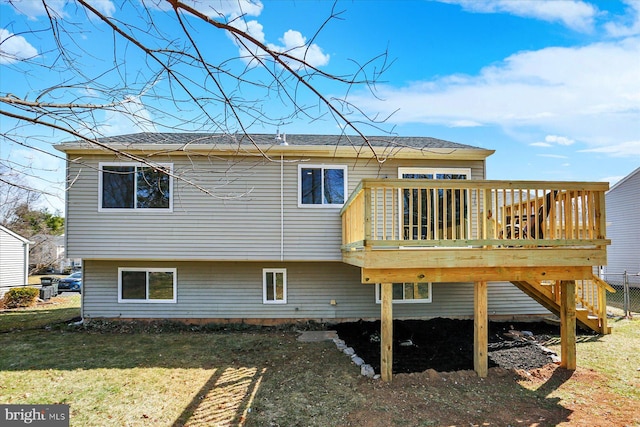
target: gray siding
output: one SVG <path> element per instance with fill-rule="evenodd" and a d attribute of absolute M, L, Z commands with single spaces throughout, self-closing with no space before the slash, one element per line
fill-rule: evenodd
<path fill-rule="evenodd" d="M 170 262 L 84 260 L 83 315 L 89 318 L 153 318 L 208 319 L 310 319 L 329 321 L 333 319 L 371 319 L 380 317 L 380 305 L 375 303 L 375 290 L 373 286 L 360 284 L 360 269 L 338 262 L 307 262 L 287 263 L 174 261 Z M 161 267 L 177 269 L 177 303 L 168 304 L 138 303 L 118 303 L 117 294 L 118 267 Z M 433 302 L 422 304 L 394 304 L 394 318 L 469 317 L 473 316 L 473 283 L 433 284 Z M 489 283 L 489 315 L 524 315 L 547 314 L 549 313 L 509 283 Z M 288 277 L 286 305 L 262 304 L 262 268 L 286 268 Z M 332 299 L 338 303 L 334 306 L 329 303 Z"/>
<path fill-rule="evenodd" d="M 20 239 L 0 228 L 0 297 L 2 297 L 6 291 L 12 287 L 21 286 L 26 285 L 26 270 L 28 261 L 25 256 L 25 243 Z"/>
<path fill-rule="evenodd" d="M 82 165 L 70 163 L 69 168 L 69 180 L 74 182 L 67 194 L 67 255 L 71 258 L 100 259 L 146 259 L 264 261 L 341 261 L 341 220 L 338 208 L 314 208 L 298 207 L 298 163 L 348 165 L 348 192 L 352 191 L 362 178 L 390 177 L 396 179 L 398 167 L 459 167 L 472 168 L 472 179 L 484 179 L 484 161 L 389 160 L 381 165 L 372 160 L 329 158 L 284 158 L 281 206 L 281 163 L 253 157 L 227 158 L 174 156 L 154 157 L 154 161 L 172 163 L 175 173 L 210 191 L 212 195 L 206 194 L 183 181 L 174 180 L 173 212 L 98 212 L 98 165 L 100 161 L 115 161 L 111 156 L 84 156 Z"/>
<path fill-rule="evenodd" d="M 606 195 L 607 236 L 612 242 L 607 250 L 608 258 L 608 264 L 605 271 L 609 274 L 619 274 L 625 271 L 629 273 L 640 273 L 640 168 L 639 168 L 610 190 Z"/>

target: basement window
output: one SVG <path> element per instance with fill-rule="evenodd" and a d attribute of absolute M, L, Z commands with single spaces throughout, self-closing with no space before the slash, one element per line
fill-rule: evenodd
<path fill-rule="evenodd" d="M 287 304 L 287 274 L 286 269 L 263 269 L 263 304 Z"/>
<path fill-rule="evenodd" d="M 136 268 L 127 267 L 118 269 L 118 303 L 173 303 L 177 302 L 176 294 L 177 280 L 177 272 L 175 268 Z"/>
<path fill-rule="evenodd" d="M 432 303 L 432 282 L 417 282 L 415 283 L 393 283 L 392 293 L 393 295 L 392 299 L 394 303 Z M 377 283 L 376 286 L 376 303 L 381 304 L 381 284 Z"/>

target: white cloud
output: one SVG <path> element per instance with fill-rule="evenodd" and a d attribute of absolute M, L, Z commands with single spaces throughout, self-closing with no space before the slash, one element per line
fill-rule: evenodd
<path fill-rule="evenodd" d="M 549 22 L 560 22 L 567 27 L 577 31 L 587 32 L 592 30 L 594 25 L 594 18 L 597 13 L 597 9 L 590 4 L 577 0 L 564 0 L 562 1 L 552 0 L 437 0 L 445 3 L 458 4 L 466 11 L 478 13 L 507 13 L 521 17 L 538 19 Z"/>
<path fill-rule="evenodd" d="M 258 41 L 276 52 L 284 52 L 313 66 L 323 66 L 329 63 L 329 55 L 324 53 L 321 47 L 314 43 L 309 45 L 306 44 L 306 38 L 298 31 L 291 29 L 287 30 L 279 40 L 281 44 L 268 43 L 265 34 L 263 25 L 256 20 L 247 20 L 246 17 L 259 17 L 265 7 L 260 0 L 183 0 L 184 3 L 214 19 L 220 19 L 232 26 L 247 33 Z M 257 66 L 258 62 L 255 57 L 264 57 L 263 52 L 249 41 L 239 39 L 232 34 L 228 34 L 230 38 L 239 49 L 239 57 L 247 64 L 251 66 Z M 165 2 L 155 0 L 144 2 L 158 9 L 166 10 L 170 9 Z"/>
<path fill-rule="evenodd" d="M 300 32 L 290 29 L 284 33 L 283 37 L 279 39 L 282 45 L 268 44 L 268 47 L 274 51 L 286 53 L 294 57 L 304 61 L 310 65 L 317 67 L 327 65 L 331 56 L 324 54 L 321 48 L 316 44 L 307 45 L 305 37 Z"/>
<path fill-rule="evenodd" d="M 486 67 L 476 75 L 454 75 L 416 83 L 404 87 L 378 86 L 377 98 L 361 93 L 348 99 L 364 108 L 369 115 L 391 116 L 389 124 L 415 123 L 434 124 L 453 127 L 462 122 L 476 123 L 488 126 L 499 126 L 508 131 L 520 129 L 549 135 L 551 139 L 544 142 L 562 145 L 577 140 L 593 148 L 637 140 L 640 115 L 640 37 L 636 37 L 578 47 L 554 47 L 514 54 L 500 63 Z"/>
<path fill-rule="evenodd" d="M 575 141 L 566 137 L 554 135 L 547 135 L 544 140 L 548 143 L 554 143 L 559 145 L 568 146 L 574 144 Z"/>
<path fill-rule="evenodd" d="M 113 16 L 116 10 L 115 6 L 111 0 L 87 0 L 87 2 L 100 12 L 106 16 Z"/>
<path fill-rule="evenodd" d="M 38 52 L 24 37 L 11 33 L 5 29 L 0 28 L 0 64 L 10 64 L 22 60 L 33 58 L 37 56 Z"/>
<path fill-rule="evenodd" d="M 609 22 L 605 24 L 605 28 L 609 35 L 616 37 L 627 37 L 640 35 L 640 1 L 636 0 L 626 0 L 625 2 L 628 6 L 626 14 L 620 17 L 618 17 L 616 22 Z"/>
<path fill-rule="evenodd" d="M 242 31 L 246 32 L 258 41 L 264 44 L 273 51 L 285 53 L 316 67 L 327 65 L 330 57 L 328 54 L 324 54 L 320 46 L 314 43 L 309 45 L 306 42 L 306 38 L 298 31 L 289 29 L 279 40 L 280 44 L 267 43 L 263 27 L 257 20 L 246 21 L 242 19 L 234 19 L 229 24 Z M 255 56 L 264 57 L 263 51 L 256 46 L 248 42 L 244 44 L 240 43 L 236 37 L 230 34 L 230 37 L 238 47 L 240 52 L 240 56 L 247 64 L 254 65 L 258 65 Z M 296 68 L 295 61 L 286 60 L 291 65 Z"/>
<path fill-rule="evenodd" d="M 538 154 L 539 157 L 554 158 L 561 159 L 565 159 L 569 157 L 564 155 L 546 154 Z"/>
<path fill-rule="evenodd" d="M 35 20 L 40 16 L 47 16 L 47 9 L 42 1 L 30 0 L 3 0 L 1 1 L 12 6 L 16 12 L 25 15 L 31 20 Z M 46 6 L 51 14 L 59 16 L 65 16 L 63 11 L 66 1 L 64 0 L 46 0 Z"/>
<path fill-rule="evenodd" d="M 263 9 L 263 5 L 261 1 L 257 0 L 182 0 L 183 3 L 212 18 L 218 18 L 229 17 L 232 19 L 242 16 L 259 16 Z M 143 2 L 147 6 L 163 10 L 169 10 L 172 8 L 170 4 L 164 0 L 148 0 Z"/>
<path fill-rule="evenodd" d="M 152 116 L 138 97 L 132 96 L 128 96 L 120 105 L 118 110 L 107 110 L 102 125 L 98 126 L 97 133 L 100 136 L 109 136 L 142 132 L 156 132 L 156 127 Z"/>
<path fill-rule="evenodd" d="M 40 16 L 44 17 L 48 16 L 47 9 L 51 15 L 62 17 L 66 16 L 64 8 L 69 2 L 65 0 L 46 0 L 46 9 L 45 4 L 42 0 L 1 0 L 2 2 L 10 4 L 17 12 L 26 16 L 31 20 L 35 20 Z M 111 0 L 87 0 L 87 2 L 100 12 L 107 16 L 112 16 L 116 9 L 115 6 Z"/>
<path fill-rule="evenodd" d="M 583 152 L 600 153 L 606 154 L 613 157 L 640 157 L 640 140 L 633 141 L 627 141 L 619 143 L 606 146 L 582 150 L 579 151 Z"/>
<path fill-rule="evenodd" d="M 541 147 L 545 148 L 552 147 L 552 145 L 546 142 L 535 142 L 528 145 L 536 147 Z"/>

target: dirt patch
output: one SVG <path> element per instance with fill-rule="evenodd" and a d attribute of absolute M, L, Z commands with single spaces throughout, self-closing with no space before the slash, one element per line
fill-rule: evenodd
<path fill-rule="evenodd" d="M 414 373 L 426 371 L 430 369 L 441 372 L 473 370 L 473 321 L 437 318 L 429 320 L 394 320 L 393 373 Z M 543 346 L 550 336 L 559 334 L 559 326 L 543 322 L 489 322 L 489 367 L 496 367 L 527 370 L 539 368 L 555 360 L 556 355 L 545 350 Z M 380 372 L 380 321 L 368 322 L 360 321 L 335 325 L 334 329 L 338 332 L 339 337 L 355 350 L 356 354 L 373 367 L 376 373 Z"/>

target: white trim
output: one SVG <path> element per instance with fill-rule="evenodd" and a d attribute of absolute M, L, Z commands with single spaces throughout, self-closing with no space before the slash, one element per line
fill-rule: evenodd
<path fill-rule="evenodd" d="M 423 167 L 398 167 L 398 178 L 401 179 L 403 174 L 433 174 L 435 179 L 439 179 L 434 176 L 440 174 L 467 174 L 467 180 L 471 180 L 471 168 L 445 168 Z"/>
<path fill-rule="evenodd" d="M 342 208 L 348 197 L 348 165 L 337 165 L 329 164 L 331 165 L 319 164 L 298 164 L 298 187 L 297 191 L 298 195 L 298 207 L 303 208 Z M 327 169 L 339 169 L 343 170 L 343 196 L 344 198 L 343 203 L 337 204 L 327 204 L 323 203 L 319 204 L 302 204 L 302 169 L 321 169 L 324 178 L 324 171 Z M 324 202 L 324 189 L 322 187 L 321 192 Z M 324 179 L 322 181 L 322 186 L 324 187 Z"/>
<path fill-rule="evenodd" d="M 148 213 L 153 212 L 160 212 L 164 213 L 169 212 L 173 212 L 173 177 L 171 176 L 173 173 L 173 163 L 159 163 L 155 165 L 166 168 L 169 170 L 170 175 L 168 175 L 169 181 L 169 208 L 138 208 L 135 198 L 133 208 L 102 208 L 103 196 L 103 167 L 115 166 L 120 167 L 149 167 L 149 165 L 138 162 L 99 162 L 98 173 L 98 212 L 127 212 L 129 213 L 137 211 Z M 137 179 L 134 179 L 134 198 L 137 194 L 136 186 L 137 184 Z"/>
<path fill-rule="evenodd" d="M 118 303 L 177 303 L 177 268 L 168 268 L 124 267 L 118 267 Z M 122 271 L 139 271 L 146 272 L 146 289 L 147 299 L 122 299 Z M 168 300 L 148 299 L 149 289 L 149 272 L 161 272 L 172 273 L 173 277 L 173 299 Z"/>
<path fill-rule="evenodd" d="M 263 304 L 287 304 L 287 268 L 263 268 Z M 283 276 L 283 299 L 281 300 L 273 299 L 275 300 L 267 300 L 267 274 L 271 274 L 269 273 L 274 273 L 274 277 L 280 272 Z M 276 294 L 275 287 L 274 290 L 274 298 Z M 276 282 L 274 279 L 274 287 Z"/>
<path fill-rule="evenodd" d="M 411 284 L 417 285 L 415 284 L 420 283 L 427 283 L 429 291 L 429 298 L 423 299 L 393 299 L 393 304 L 406 304 L 427 303 L 431 303 L 433 299 L 432 288 L 432 282 L 415 282 Z M 381 286 L 378 282 L 375 287 L 375 294 L 376 304 L 381 304 L 380 290 Z M 412 283 L 410 282 L 405 282 L 401 283 L 393 283 L 393 285 L 399 284 L 403 285 L 407 283 Z M 403 288 L 403 298 L 404 296 L 404 286 Z"/>
<path fill-rule="evenodd" d="M 35 243 L 21 236 L 5 227 L 1 225 L 0 226 L 0 231 L 4 231 L 5 232 L 9 235 L 19 240 L 23 243 L 28 244 L 33 244 Z"/>

